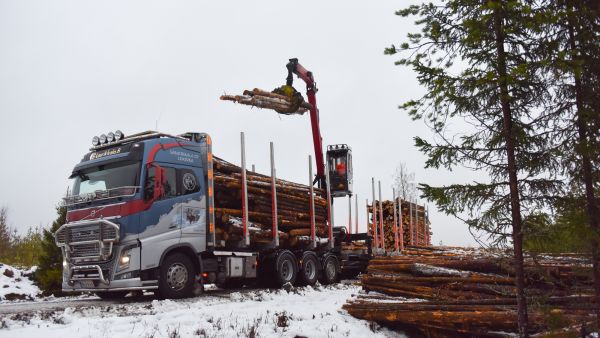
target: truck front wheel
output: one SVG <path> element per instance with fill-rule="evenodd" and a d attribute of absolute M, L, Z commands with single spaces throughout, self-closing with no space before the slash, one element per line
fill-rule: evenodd
<path fill-rule="evenodd" d="M 328 255 L 323 262 L 323 270 L 320 278 L 319 279 L 320 283 L 326 285 L 335 283 L 338 281 L 340 272 L 340 267 L 338 259 L 332 255 Z"/>
<path fill-rule="evenodd" d="M 174 253 L 166 257 L 160 267 L 159 286 L 159 290 L 161 298 L 168 298 L 173 299 L 189 297 L 192 295 L 193 288 L 195 281 L 196 272 L 194 266 L 188 256 L 181 253 Z"/>

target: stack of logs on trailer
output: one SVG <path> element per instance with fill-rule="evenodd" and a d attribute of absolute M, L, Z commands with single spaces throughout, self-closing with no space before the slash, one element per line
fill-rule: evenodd
<path fill-rule="evenodd" d="M 403 200 L 399 198 L 396 201 L 396 220 L 398 235 L 398 241 L 403 243 L 403 247 L 412 246 L 431 246 L 431 231 L 428 210 L 422 205 Z M 382 209 L 380 213 L 380 203 L 376 200 L 375 207 L 376 211 L 375 216 L 375 223 L 377 226 L 377 232 L 373 228 L 373 209 L 372 205 L 367 205 L 368 220 L 370 220 L 369 229 L 371 235 L 378 234 L 378 244 L 381 248 L 381 235 L 380 231 L 381 227 L 380 219 L 380 215 L 383 214 L 383 225 L 385 250 L 390 252 L 395 250 L 394 211 L 394 201 L 385 200 L 381 202 Z"/>
<path fill-rule="evenodd" d="M 427 337 L 454 337 L 458 336 L 501 337 L 517 335 L 517 309 L 514 265 L 510 253 L 442 248 L 421 248 L 411 247 L 397 256 L 377 257 L 370 261 L 367 274 L 362 277 L 363 288 L 366 292 L 349 301 L 344 307 L 353 316 L 404 330 L 415 330 Z M 591 257 L 584 255 L 563 254 L 553 255 L 525 256 L 526 286 L 529 311 L 529 334 L 533 336 L 587 336 L 593 326 L 595 306 Z"/>
<path fill-rule="evenodd" d="M 243 240 L 242 211 L 242 191 L 241 168 L 237 166 L 215 157 L 214 167 L 215 213 L 217 243 L 225 242 L 225 247 L 234 247 Z M 310 201 L 310 186 L 277 179 L 276 183 L 278 234 L 281 247 L 292 248 L 304 247 L 310 243 L 311 228 Z M 273 222 L 272 211 L 272 177 L 252 172 L 247 170 L 248 213 L 249 221 L 247 225 L 250 235 L 251 246 L 271 243 L 273 238 L 272 227 Z M 326 243 L 328 235 L 327 230 L 327 202 L 325 190 L 314 188 L 314 196 L 315 234 L 318 244 L 322 245 Z"/>

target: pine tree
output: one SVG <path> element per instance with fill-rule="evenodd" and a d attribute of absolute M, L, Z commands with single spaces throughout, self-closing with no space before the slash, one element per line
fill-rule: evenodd
<path fill-rule="evenodd" d="M 54 234 L 66 221 L 66 208 L 60 206 L 55 209 L 57 209 L 58 217 L 52 224 L 50 230 L 44 230 L 41 245 L 41 252 L 39 258 L 39 266 L 34 276 L 44 294 L 48 295 L 51 294 L 58 295 L 62 293 L 62 254 L 61 249 L 55 244 Z"/>
<path fill-rule="evenodd" d="M 537 19 L 537 9 L 519 1 L 504 1 L 448 0 L 439 5 L 429 4 L 415 6 L 396 12 L 402 16 L 416 15 L 422 31 L 408 34 L 409 42 L 386 49 L 386 54 L 395 54 L 401 51 L 406 56 L 396 63 L 411 67 L 417 74 L 419 82 L 428 92 L 420 98 L 401 105 L 415 119 L 424 119 L 434 132 L 435 138 L 432 142 L 420 137 L 415 138 L 416 146 L 427 155 L 426 166 L 434 168 L 464 166 L 487 174 L 489 181 L 434 187 L 423 183 L 420 188 L 424 197 L 435 202 L 440 210 L 464 220 L 470 228 L 487 233 L 493 244 L 502 244 L 512 240 L 516 275 L 519 336 L 524 337 L 528 335 L 527 310 L 523 265 L 523 220 L 559 196 L 562 190 L 562 183 L 556 176 L 560 166 L 555 145 L 557 112 L 540 109 L 551 96 L 545 87 L 543 62 L 532 52 L 539 43 L 540 28 Z"/>

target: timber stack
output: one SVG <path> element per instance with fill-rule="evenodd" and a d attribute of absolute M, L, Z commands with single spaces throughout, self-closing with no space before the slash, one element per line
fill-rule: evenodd
<path fill-rule="evenodd" d="M 242 171 L 240 167 L 218 158 L 214 157 L 215 220 L 217 242 L 225 241 L 225 247 L 233 247 L 243 239 L 242 212 Z M 278 235 L 281 246 L 291 248 L 304 246 L 309 244 L 311 229 L 310 200 L 310 186 L 277 179 L 276 183 Z M 273 203 L 272 196 L 272 177 L 253 172 L 247 171 L 248 212 L 249 220 L 248 228 L 250 233 L 251 245 L 269 244 L 273 238 L 272 227 L 273 223 L 272 210 Z M 324 189 L 314 188 L 314 200 L 315 234 L 319 243 L 325 243 L 327 236 L 327 201 Z"/>
<path fill-rule="evenodd" d="M 376 201 L 376 212 L 373 216 L 373 208 L 372 205 L 367 205 L 367 211 L 371 222 L 369 225 L 370 234 L 374 234 L 373 225 L 373 217 L 374 217 L 377 225 L 378 241 L 381 237 L 380 230 L 380 219 L 382 214 L 384 234 L 385 251 L 390 252 L 395 251 L 395 237 L 394 224 L 397 224 L 398 237 L 398 241 L 403 243 L 403 247 L 412 246 L 417 246 L 426 247 L 431 245 L 431 225 L 427 210 L 424 206 L 397 198 L 396 203 L 396 223 L 394 223 L 394 201 L 386 200 L 381 202 L 382 209 L 380 214 L 380 206 L 379 201 Z"/>
<path fill-rule="evenodd" d="M 517 318 L 516 289 L 514 281 L 514 266 L 509 254 L 476 250 L 464 250 L 444 248 L 424 248 L 410 247 L 399 256 L 377 257 L 370 261 L 367 274 L 362 276 L 362 284 L 365 292 L 350 300 L 344 307 L 350 314 L 358 318 L 377 322 L 383 325 L 432 337 L 447 336 L 504 337 L 508 335 L 517 335 Z M 591 262 L 590 256 L 564 254 L 559 256 L 527 256 L 525 262 L 526 282 L 529 312 L 529 327 L 531 336 L 576 336 L 589 331 L 592 326 L 595 308 Z"/>

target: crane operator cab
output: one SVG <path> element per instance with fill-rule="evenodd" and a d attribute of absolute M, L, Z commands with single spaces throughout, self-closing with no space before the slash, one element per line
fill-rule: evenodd
<path fill-rule="evenodd" d="M 330 185 L 331 183 L 330 189 L 332 197 L 340 197 L 348 195 L 352 195 L 352 183 L 353 179 L 352 166 L 352 159 L 351 148 L 345 144 L 339 144 L 337 145 L 328 145 L 326 154 L 327 160 L 327 170 L 329 171 Z"/>

